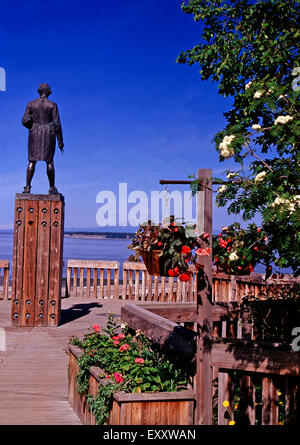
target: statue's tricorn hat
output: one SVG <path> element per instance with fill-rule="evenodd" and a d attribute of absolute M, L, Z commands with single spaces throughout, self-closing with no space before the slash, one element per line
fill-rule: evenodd
<path fill-rule="evenodd" d="M 44 93 L 45 95 L 49 96 L 52 92 L 50 87 L 47 83 L 43 83 L 39 86 L 38 90 L 37 90 L 40 95 Z"/>

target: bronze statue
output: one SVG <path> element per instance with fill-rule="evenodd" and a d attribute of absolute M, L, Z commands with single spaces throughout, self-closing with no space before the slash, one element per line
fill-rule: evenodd
<path fill-rule="evenodd" d="M 56 137 L 58 142 L 58 146 L 63 154 L 64 145 L 61 124 L 57 104 L 49 100 L 48 97 L 52 92 L 48 84 L 42 83 L 37 90 L 41 97 L 28 103 L 22 120 L 22 124 L 29 129 L 28 148 L 28 159 L 29 161 L 27 169 L 26 182 L 23 193 L 30 193 L 31 187 L 31 182 L 34 174 L 37 161 L 45 161 L 47 164 L 47 173 L 50 187 L 49 194 L 57 194 L 59 193 L 55 185 L 55 172 L 53 159 L 54 157 L 56 142 Z"/>

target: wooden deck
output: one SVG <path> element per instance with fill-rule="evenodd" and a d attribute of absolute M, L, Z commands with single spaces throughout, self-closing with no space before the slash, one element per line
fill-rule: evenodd
<path fill-rule="evenodd" d="M 6 343 L 6 351 L 0 351 L 0 425 L 81 425 L 80 421 L 68 403 L 68 382 L 67 375 L 68 357 L 66 350 L 68 340 L 72 335 L 81 336 L 95 323 L 103 325 L 106 319 L 106 315 L 110 310 L 119 316 L 121 307 L 126 301 L 79 299 L 81 298 L 67 298 L 62 300 L 62 313 L 61 322 L 58 327 L 41 327 L 29 328 L 11 327 L 10 318 L 11 302 L 7 300 L 0 301 L 0 318 L 1 336 L 5 331 Z"/>

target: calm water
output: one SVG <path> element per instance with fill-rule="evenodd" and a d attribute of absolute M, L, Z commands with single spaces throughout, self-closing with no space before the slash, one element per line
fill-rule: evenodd
<path fill-rule="evenodd" d="M 118 260 L 121 266 L 133 252 L 127 248 L 131 240 L 126 239 L 122 240 L 112 239 L 96 239 L 64 238 L 64 261 L 66 265 L 68 259 L 80 259 L 103 260 Z M 0 259 L 9 259 L 12 269 L 13 241 L 13 233 L 0 233 Z"/>
<path fill-rule="evenodd" d="M 121 269 L 123 262 L 127 260 L 130 255 L 135 253 L 126 247 L 131 243 L 131 240 L 126 239 L 122 240 L 112 239 L 96 239 L 64 238 L 64 261 L 66 266 L 68 259 L 80 259 L 103 260 L 116 260 L 120 262 Z M 8 259 L 11 265 L 10 270 L 10 274 L 12 267 L 13 243 L 13 233 L 0 233 L 0 259 Z M 259 265 L 255 268 L 255 272 L 260 273 L 264 273 L 264 266 Z M 285 269 L 281 272 L 291 273 L 291 269 Z"/>

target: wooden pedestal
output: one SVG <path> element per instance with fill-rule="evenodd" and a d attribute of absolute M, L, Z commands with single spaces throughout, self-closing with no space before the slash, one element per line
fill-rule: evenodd
<path fill-rule="evenodd" d="M 64 197 L 60 195 L 50 195 L 16 194 L 15 207 L 13 262 L 13 277 L 11 318 L 13 326 L 57 326 L 60 320 L 63 259 L 64 213 Z"/>

